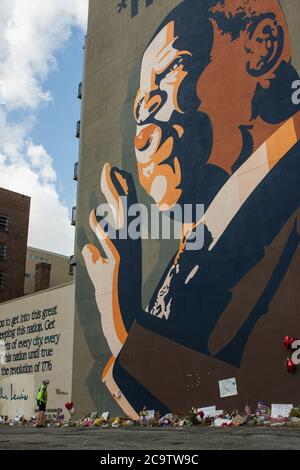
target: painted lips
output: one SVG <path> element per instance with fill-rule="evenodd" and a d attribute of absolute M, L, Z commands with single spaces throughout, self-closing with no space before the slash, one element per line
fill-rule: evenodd
<path fill-rule="evenodd" d="M 161 128 L 153 124 L 149 124 L 151 125 L 139 126 L 137 128 L 137 134 L 135 138 L 135 142 L 136 156 L 138 163 L 142 164 L 146 164 L 150 162 L 153 158 L 158 150 L 162 139 L 162 133 Z"/>
<path fill-rule="evenodd" d="M 149 195 L 155 200 L 157 204 L 161 204 L 163 200 L 167 208 L 179 198 L 181 192 L 178 188 L 181 180 L 181 172 L 178 158 L 174 156 L 173 166 L 166 162 L 171 156 L 174 149 L 174 140 L 175 134 L 163 140 L 163 133 L 161 128 L 153 124 L 149 124 L 144 126 L 138 126 L 135 141 L 135 150 L 138 166 L 138 170 L 140 182 Z M 172 126 L 180 139 L 183 134 L 183 129 L 179 126 Z M 169 195 L 171 199 L 169 202 Z"/>
<path fill-rule="evenodd" d="M 174 148 L 174 138 L 177 133 L 180 140 L 184 132 L 183 127 L 173 124 L 174 134 L 163 141 L 163 134 L 162 129 L 158 126 L 153 124 L 149 124 L 144 126 L 137 126 L 137 133 L 135 139 L 135 151 L 138 164 L 144 168 L 149 166 L 158 165 L 170 157 Z"/>

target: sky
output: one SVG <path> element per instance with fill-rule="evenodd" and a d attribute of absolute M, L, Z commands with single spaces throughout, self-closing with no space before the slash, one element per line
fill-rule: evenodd
<path fill-rule="evenodd" d="M 73 167 L 78 158 L 79 143 L 75 136 L 76 123 L 80 118 L 80 110 L 81 102 L 77 98 L 78 83 L 82 81 L 83 65 L 83 47 L 87 26 L 88 0 L 0 0 L 0 187 L 31 196 L 31 206 L 28 244 L 33 247 L 68 255 L 74 254 L 74 227 L 70 225 L 72 207 L 76 204 L 76 184 L 73 180 Z"/>

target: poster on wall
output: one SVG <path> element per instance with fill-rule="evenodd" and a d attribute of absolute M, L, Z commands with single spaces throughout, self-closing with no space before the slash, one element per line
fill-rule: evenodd
<path fill-rule="evenodd" d="M 82 121 L 81 187 L 85 189 L 79 197 L 82 229 L 78 241 L 82 284 L 78 290 L 78 310 L 87 343 L 95 358 L 95 367 L 102 370 L 101 385 L 89 375 L 88 386 L 90 397 L 100 393 L 99 404 L 108 393 L 127 415 L 137 418 L 144 406 L 167 413 L 175 409 L 188 411 L 196 403 L 205 408 L 212 402 L 221 409 L 223 397 L 229 397 L 235 407 L 244 405 L 247 398 L 278 401 L 284 389 L 295 395 L 300 376 L 287 374 L 282 339 L 287 334 L 300 337 L 298 315 L 300 298 L 296 288 L 300 273 L 299 230 L 300 174 L 300 78 L 294 59 L 299 37 L 299 6 L 295 4 L 298 15 L 291 15 L 284 0 L 242 0 L 124 1 L 103 3 L 102 9 L 113 19 L 112 33 L 92 20 L 88 40 L 84 106 L 89 119 Z M 106 34 L 110 62 L 97 73 L 95 63 L 107 57 L 107 51 L 97 47 L 101 26 Z M 179 236 L 160 230 L 157 220 L 179 227 Z M 97 108 L 96 81 L 108 92 L 100 94 Z M 88 310 L 95 327 L 93 331 L 85 316 Z M 96 18 L 99 6 L 92 4 L 92 18 Z M 122 69 L 122 82 L 113 71 Z M 122 31 L 122 40 L 116 37 L 116 30 Z M 95 191 L 88 199 L 89 187 Z M 224 377 L 235 377 L 229 381 L 222 381 Z"/>

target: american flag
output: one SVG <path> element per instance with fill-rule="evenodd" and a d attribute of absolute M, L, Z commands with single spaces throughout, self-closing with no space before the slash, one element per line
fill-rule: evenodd
<path fill-rule="evenodd" d="M 248 400 L 245 407 L 245 413 L 247 417 L 251 418 L 252 414 L 252 412 L 249 402 L 249 400 Z"/>
<path fill-rule="evenodd" d="M 257 414 L 262 415 L 266 415 L 270 407 L 267 403 L 263 401 L 259 401 L 258 404 Z"/>

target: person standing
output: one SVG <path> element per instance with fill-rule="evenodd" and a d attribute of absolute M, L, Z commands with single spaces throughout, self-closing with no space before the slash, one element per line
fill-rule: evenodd
<path fill-rule="evenodd" d="M 42 385 L 39 388 L 37 394 L 37 406 L 39 411 L 38 414 L 37 423 L 37 427 L 44 427 L 45 425 L 45 414 L 47 403 L 48 397 L 48 393 L 47 388 L 49 384 L 49 380 L 44 380 Z"/>

